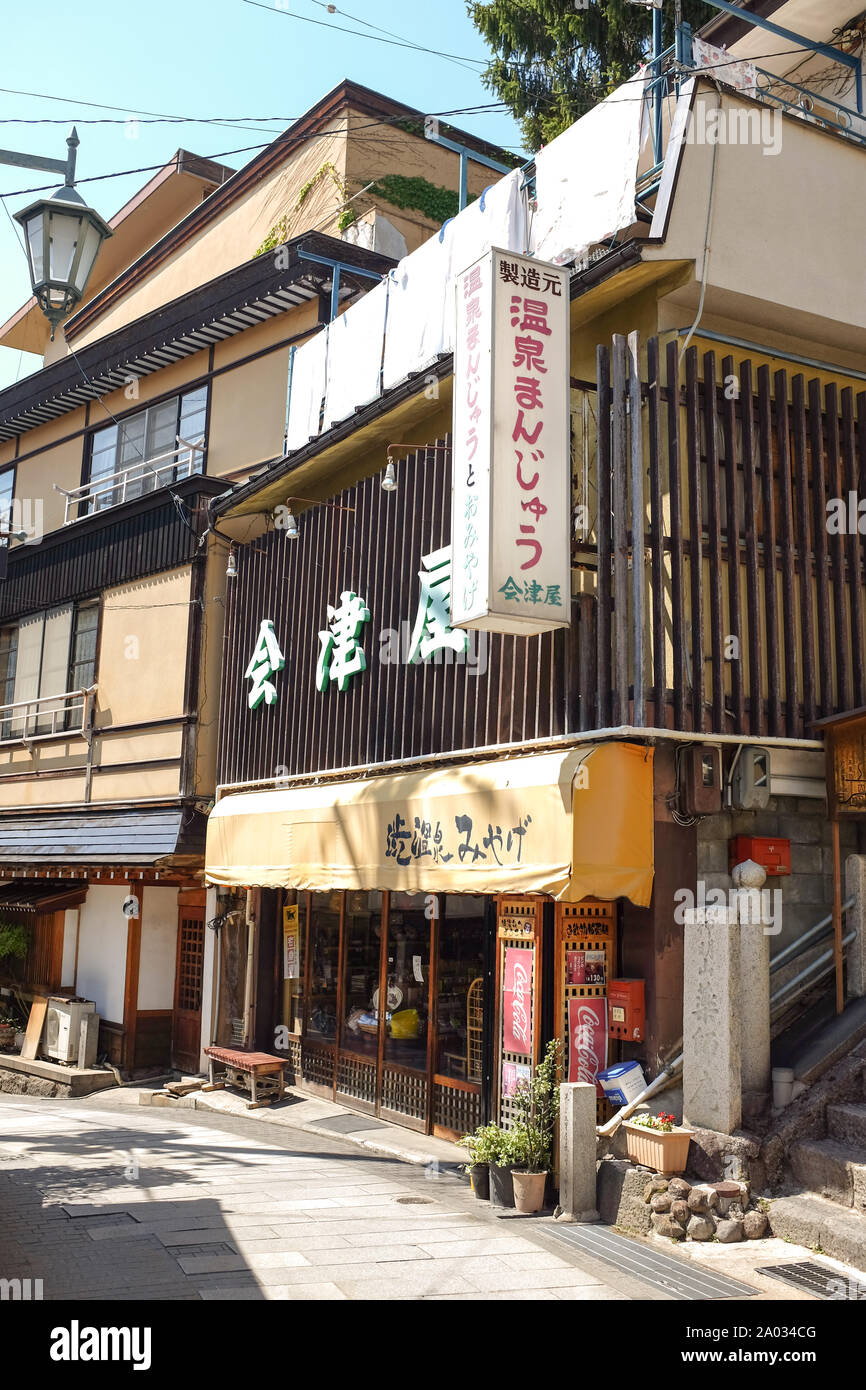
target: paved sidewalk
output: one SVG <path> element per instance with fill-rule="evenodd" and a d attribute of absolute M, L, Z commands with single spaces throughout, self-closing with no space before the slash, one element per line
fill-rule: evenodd
<path fill-rule="evenodd" d="M 530 1218 L 499 1219 L 454 1175 L 359 1149 L 341 1135 L 262 1125 L 259 1111 L 246 1118 L 109 1102 L 106 1096 L 71 1102 L 0 1096 L 0 1277 L 42 1279 L 46 1300 L 433 1299 L 605 1300 L 664 1296 L 596 1261 L 575 1259 L 544 1234 L 544 1223 Z"/>

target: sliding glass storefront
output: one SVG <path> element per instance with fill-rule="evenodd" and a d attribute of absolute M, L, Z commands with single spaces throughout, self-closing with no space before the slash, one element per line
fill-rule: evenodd
<path fill-rule="evenodd" d="M 423 1131 L 454 1137 L 475 1127 L 486 1115 L 485 1074 L 485 999 L 489 997 L 495 949 L 494 901 L 485 896 L 364 891 L 299 893 L 281 889 L 272 896 L 282 925 L 283 987 L 279 1022 L 285 1031 L 295 1084 L 340 1103 Z"/>

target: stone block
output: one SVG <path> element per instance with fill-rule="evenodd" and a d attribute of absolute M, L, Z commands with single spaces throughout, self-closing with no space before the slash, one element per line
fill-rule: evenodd
<path fill-rule="evenodd" d="M 778 837 L 790 839 L 792 845 L 799 844 L 821 845 L 822 837 L 822 827 L 824 823 L 820 817 L 784 814 L 779 816 L 778 825 Z M 792 852 L 792 867 L 794 860 L 794 856 Z"/>
<path fill-rule="evenodd" d="M 767 1217 L 761 1210 L 751 1210 L 745 1214 L 743 1221 L 744 1235 L 747 1240 L 763 1238 L 767 1234 L 770 1224 Z"/>
<path fill-rule="evenodd" d="M 718 1207 L 719 1203 L 719 1195 L 714 1189 L 708 1186 L 693 1186 L 687 1200 L 690 1211 L 695 1214 L 705 1214 Z"/>
<path fill-rule="evenodd" d="M 685 1228 L 676 1221 L 668 1214 L 658 1214 L 652 1218 L 652 1229 L 657 1234 L 675 1240 L 683 1240 L 686 1234 Z"/>
<path fill-rule="evenodd" d="M 706 817 L 699 822 L 696 828 L 697 840 L 699 844 L 703 841 L 721 840 L 727 842 L 731 835 L 731 814 L 727 812 L 722 812 L 715 815 Z"/>
<path fill-rule="evenodd" d="M 647 1169 L 637 1167 L 625 1159 L 604 1158 L 598 1165 L 597 1182 L 597 1206 L 600 1218 L 604 1223 L 642 1234 L 648 1234 L 651 1228 L 652 1213 L 649 1204 L 643 1199 L 649 1175 Z"/>
<path fill-rule="evenodd" d="M 670 1210 L 671 1217 L 681 1225 L 684 1226 L 688 1223 L 692 1213 L 690 1211 L 687 1200 L 683 1199 L 677 1199 L 672 1202 Z"/>
<path fill-rule="evenodd" d="M 853 1175 L 849 1150 L 832 1140 L 807 1140 L 796 1144 L 790 1150 L 790 1164 L 793 1175 L 802 1186 L 828 1199 L 849 1207 L 853 1205 Z"/>
<path fill-rule="evenodd" d="M 720 1243 L 736 1243 L 744 1240 L 744 1224 L 742 1220 L 736 1219 L 721 1219 L 716 1226 L 716 1234 Z"/>
<path fill-rule="evenodd" d="M 728 866 L 728 848 L 726 840 L 708 840 L 697 843 L 697 878 L 704 878 L 706 874 L 715 873 L 726 873 Z"/>
<path fill-rule="evenodd" d="M 664 1213 L 670 1211 L 673 1203 L 670 1193 L 666 1192 L 662 1193 L 655 1193 L 650 1200 L 650 1204 L 651 1210 L 655 1213 Z"/>
<path fill-rule="evenodd" d="M 683 1087 L 684 1091 L 684 1117 L 687 1123 L 729 1133 L 739 1126 L 741 1118 L 741 1069 L 739 996 L 739 925 L 702 924 L 684 926 L 684 998 L 683 1013 L 684 1047 Z"/>
<path fill-rule="evenodd" d="M 598 1219 L 596 1204 L 596 1104 L 595 1086 L 587 1083 L 564 1083 L 560 1088 L 560 1203 L 566 1216 L 576 1221 L 593 1221 Z"/>
<path fill-rule="evenodd" d="M 693 1214 L 690 1219 L 686 1229 L 688 1238 L 699 1241 L 711 1240 L 715 1233 L 715 1223 L 709 1215 Z"/>
<path fill-rule="evenodd" d="M 665 1193 L 669 1185 L 669 1180 L 661 1175 L 656 1175 L 646 1184 L 645 1195 L 645 1201 L 649 1202 L 655 1194 Z"/>
<path fill-rule="evenodd" d="M 681 1177 L 675 1177 L 669 1180 L 668 1190 L 674 1199 L 683 1199 L 687 1197 L 691 1189 L 691 1184 L 685 1179 Z"/>

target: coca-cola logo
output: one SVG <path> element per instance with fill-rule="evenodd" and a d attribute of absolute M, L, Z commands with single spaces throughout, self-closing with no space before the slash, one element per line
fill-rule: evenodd
<path fill-rule="evenodd" d="M 579 1081 L 594 1081 L 601 1066 L 600 1048 L 597 1043 L 596 1039 L 601 1027 L 601 1020 L 593 1008 L 585 1005 L 579 1005 L 576 1014 L 576 1020 L 573 1030 L 573 1045 L 576 1058 Z"/>
<path fill-rule="evenodd" d="M 513 1035 L 521 1041 L 528 1044 L 530 1039 L 529 1001 L 530 997 L 531 979 L 530 972 L 520 963 L 515 963 L 513 973 L 511 1000 L 512 1008 L 511 1026 Z"/>

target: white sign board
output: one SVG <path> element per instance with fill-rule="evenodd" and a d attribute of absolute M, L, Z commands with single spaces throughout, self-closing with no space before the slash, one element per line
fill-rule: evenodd
<path fill-rule="evenodd" d="M 495 248 L 456 276 L 456 325 L 454 361 L 451 626 L 527 635 L 570 625 L 570 568 L 569 273 L 559 267 Z"/>

